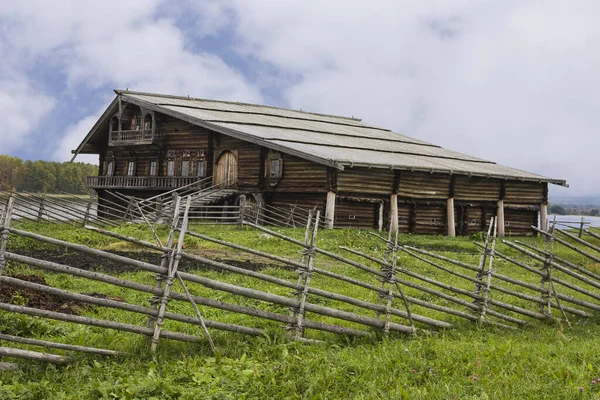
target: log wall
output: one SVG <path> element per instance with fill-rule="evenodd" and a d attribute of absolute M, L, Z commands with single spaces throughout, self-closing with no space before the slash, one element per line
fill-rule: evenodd
<path fill-rule="evenodd" d="M 378 169 L 356 168 L 347 168 L 343 171 L 339 171 L 337 175 L 337 189 L 339 193 L 346 194 L 354 194 L 359 193 L 368 197 L 387 197 L 393 193 L 394 189 L 394 171 Z"/>

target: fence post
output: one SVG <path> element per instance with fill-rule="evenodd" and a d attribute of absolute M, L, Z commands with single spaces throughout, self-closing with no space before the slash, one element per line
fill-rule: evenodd
<path fill-rule="evenodd" d="M 15 198 L 11 194 L 8 199 L 7 205 L 4 211 L 4 216 L 2 219 L 2 224 L 0 232 L 0 276 L 2 275 L 4 268 L 6 264 L 6 260 L 5 256 L 9 233 L 8 229 L 11 221 Z"/>
<path fill-rule="evenodd" d="M 490 239 L 492 239 L 492 249 L 494 248 L 497 235 L 500 227 L 498 218 L 492 216 L 482 251 L 482 253 L 478 267 L 478 272 L 476 276 L 477 281 L 472 295 L 480 296 L 483 291 L 489 290 L 486 285 L 484 286 L 483 279 L 486 273 L 485 269 L 487 257 L 490 256 L 490 270 L 493 261 L 492 254 L 490 254 Z M 481 322 L 484 318 L 487 306 L 487 296 L 485 296 L 483 300 L 474 299 L 473 303 L 479 306 L 479 321 Z"/>
<path fill-rule="evenodd" d="M 38 223 L 39 222 L 41 221 L 43 217 L 43 213 L 45 209 L 44 205 L 45 201 L 45 198 L 43 194 L 42 195 L 40 201 L 37 218 Z"/>
<path fill-rule="evenodd" d="M 84 227 L 88 224 L 91 210 L 92 202 L 91 197 L 87 205 L 83 221 L 83 225 Z"/>
<path fill-rule="evenodd" d="M 582 216 L 580 225 L 579 234 L 578 236 L 581 240 L 583 234 L 584 224 L 584 217 L 583 218 Z"/>
<path fill-rule="evenodd" d="M 179 196 L 174 196 L 174 205 L 173 203 L 174 211 L 173 210 L 174 216 L 171 222 L 171 228 L 165 247 L 170 248 L 172 247 L 179 220 L 180 200 Z M 168 267 L 170 253 L 166 251 L 161 255 L 161 260 L 160 267 L 164 269 Z M 162 289 L 162 284 L 165 279 L 165 276 L 157 273 L 156 278 L 155 289 Z M 151 304 L 151 308 L 155 310 L 158 308 L 158 297 L 154 296 L 150 299 Z M 148 316 L 148 328 L 154 328 L 156 319 L 152 316 Z"/>
<path fill-rule="evenodd" d="M 304 251 L 306 258 L 306 268 L 301 273 L 301 277 L 304 276 L 304 286 L 301 292 L 301 297 L 297 317 L 295 339 L 298 340 L 304 337 L 304 327 L 303 322 L 305 314 L 305 307 L 307 300 L 313 267 L 313 263 L 315 255 L 316 239 L 319 226 L 320 211 L 317 211 L 313 227 L 312 236 L 310 239 L 310 243 L 306 246 Z"/>
<path fill-rule="evenodd" d="M 241 195 L 239 199 L 239 205 L 240 209 L 239 210 L 239 214 L 238 229 L 241 230 L 243 229 L 243 225 L 245 217 L 246 200 L 246 196 L 245 195 Z"/>
<path fill-rule="evenodd" d="M 188 226 L 188 220 L 191 203 L 191 198 L 188 197 L 181 228 L 179 230 L 179 237 L 177 245 L 172 250 L 169 257 L 168 274 L 166 278 L 165 287 L 162 295 L 159 300 L 160 304 L 154 328 L 151 347 L 152 352 L 155 352 L 159 341 L 167 305 L 170 299 L 170 290 L 177 273 L 179 263 L 182 257 L 181 253 L 183 247 L 184 239 Z"/>

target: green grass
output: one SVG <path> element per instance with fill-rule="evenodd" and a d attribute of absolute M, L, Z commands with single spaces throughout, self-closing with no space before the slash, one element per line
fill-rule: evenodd
<path fill-rule="evenodd" d="M 107 348 L 128 352 L 128 356 L 117 359 L 77 355 L 75 362 L 63 367 L 29 362 L 18 372 L 0 372 L 0 399 L 99 398 L 263 399 L 267 398 L 330 399 L 334 398 L 379 399 L 399 398 L 414 399 L 551 399 L 600 398 L 600 385 L 590 383 L 600 377 L 599 317 L 583 319 L 569 315 L 570 324 L 538 322 L 495 307 L 496 311 L 528 320 L 531 325 L 515 331 L 475 325 L 467 321 L 413 305 L 411 312 L 454 323 L 456 328 L 432 334 L 420 331 L 415 338 L 392 334 L 386 339 L 373 330 L 372 338 L 353 339 L 310 330 L 307 337 L 325 340 L 323 344 L 304 344 L 289 341 L 280 324 L 201 306 L 204 317 L 208 319 L 257 327 L 265 330 L 264 336 L 252 337 L 211 330 L 220 354 L 215 358 L 206 343 L 190 344 L 161 340 L 156 357 L 150 354 L 147 341 L 139 336 L 0 312 L 0 332 L 69 343 Z M 252 230 L 239 231 L 232 227 L 192 226 L 193 230 L 249 247 L 299 260 L 301 255 L 297 246 Z M 147 304 L 148 295 L 83 279 L 48 273 L 9 263 L 9 271 L 43 275 L 50 285 L 82 293 L 99 292 L 124 298 L 130 303 Z M 21 223 L 20 228 L 53 237 L 113 251 L 140 251 L 136 246 L 67 225 Z M 353 230 L 335 230 L 319 232 L 318 246 L 377 268 L 374 264 L 339 250 L 340 244 L 383 258 L 386 247 L 379 240 L 365 232 Z M 478 249 L 471 242 L 477 238 L 455 238 L 402 235 L 399 242 L 430 250 L 476 266 L 479 258 Z M 268 261 L 187 236 L 184 249 L 212 258 L 263 264 L 263 273 L 295 281 L 297 273 Z M 212 270 L 194 270 L 202 276 L 289 297 L 290 290 L 250 278 Z M 403 254 L 398 261 L 401 267 L 471 291 L 474 285 Z M 314 274 L 311 286 L 373 302 L 378 300 L 372 292 Z M 286 314 L 288 309 L 190 284 L 189 288 L 194 294 Z M 362 270 L 316 255 L 315 266 L 378 284 L 374 277 Z M 145 317 L 102 307 L 86 311 L 85 315 L 128 323 L 145 324 Z M 11 234 L 8 249 L 17 252 L 36 250 L 63 250 Z M 494 265 L 502 274 L 539 285 L 539 277 L 498 259 Z M 145 226 L 125 225 L 115 231 L 150 241 L 154 238 Z M 598 266 L 562 246 L 556 246 L 556 254 L 597 271 Z M 537 312 L 537 305 L 494 291 L 491 297 Z M 462 307 L 409 288 L 403 288 L 408 295 L 465 311 Z M 309 301 L 358 313 L 357 307 L 309 295 Z M 153 285 L 151 273 L 137 271 L 120 274 L 122 278 Z M 201 335 L 197 327 L 166 321 L 165 329 Z M 192 315 L 193 311 L 187 303 L 173 301 L 168 310 Z M 338 321 L 308 313 L 308 318 L 363 329 L 360 325 Z M 499 243 L 498 249 L 533 265 L 538 265 Z M 305 234 L 301 229 L 278 230 L 299 239 Z M 494 280 L 495 284 L 534 295 L 530 291 Z M 539 237 L 522 240 L 541 247 L 544 243 Z M 452 266 L 457 271 L 473 276 L 472 272 Z M 158 234 L 164 239 L 168 232 L 162 227 Z M 394 317 L 392 321 L 407 324 L 406 320 Z M 556 287 L 561 293 L 572 294 L 569 290 Z M 9 345 L 35 350 L 39 347 Z M 401 302 L 395 300 L 394 307 L 403 308 Z M 375 316 L 372 312 L 360 310 L 361 314 Z M 193 270 L 199 265 L 186 265 Z"/>

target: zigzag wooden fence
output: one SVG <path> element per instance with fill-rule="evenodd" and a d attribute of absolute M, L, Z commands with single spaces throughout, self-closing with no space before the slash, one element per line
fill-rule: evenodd
<path fill-rule="evenodd" d="M 29 289 L 82 303 L 111 308 L 147 316 L 148 324 L 141 326 L 0 302 L 0 310 L 147 336 L 154 352 L 162 339 L 192 342 L 206 342 L 216 351 L 210 332 L 218 330 L 258 336 L 275 323 L 283 326 L 293 340 L 310 341 L 327 339 L 320 332 L 352 336 L 400 334 L 411 335 L 452 328 L 461 322 L 492 325 L 504 329 L 518 329 L 533 320 L 570 322 L 590 317 L 600 309 L 600 275 L 575 262 L 556 255 L 556 246 L 561 246 L 594 263 L 600 262 L 600 248 L 594 243 L 600 236 L 587 229 L 587 241 L 555 227 L 548 232 L 538 231 L 545 239 L 544 248 L 538 248 L 518 241 L 498 240 L 494 218 L 480 248 L 478 262 L 473 264 L 456 260 L 443 254 L 400 243 L 397 235 L 388 233 L 387 238 L 372 232 L 385 250 L 381 255 L 340 244 L 338 252 L 330 252 L 316 245 L 322 218 L 319 211 L 308 209 L 304 239 L 300 240 L 257 223 L 255 216 L 242 214 L 239 222 L 242 226 L 268 236 L 269 240 L 280 240 L 297 245 L 302 257 L 296 260 L 222 240 L 195 231 L 189 227 L 190 199 L 183 205 L 181 198 L 176 198 L 168 237 L 163 244 L 150 221 L 145 221 L 154 233 L 155 242 L 148 242 L 114 232 L 105 220 L 89 216 L 77 221 L 88 229 L 162 254 L 161 263 L 154 264 L 29 232 L 12 226 L 14 212 L 37 221 L 35 214 L 26 214 L 22 195 L 8 195 L 2 203 L 0 221 L 0 284 Z M 154 286 L 7 251 L 8 239 L 15 235 L 130 266 L 156 276 Z M 56 273 L 79 277 L 150 295 L 149 304 L 132 304 L 32 283 L 4 274 L 7 262 L 23 264 Z M 297 272 L 296 279 L 284 278 L 267 272 L 246 269 L 185 251 L 182 246 L 187 236 L 243 252 Z M 110 356 L 119 355 L 118 349 L 99 349 L 0 334 L 0 340 Z M 0 354 L 59 363 L 69 362 L 64 356 L 0 347 Z M 203 316 L 211 308 L 242 316 L 245 323 L 235 324 L 207 319 Z M 181 262 L 190 262 L 228 273 L 221 278 L 208 277 L 200 271 L 189 273 L 181 271 Z M 197 335 L 162 328 L 168 319 L 197 327 Z M 190 303 L 194 311 L 191 316 L 169 311 L 172 301 Z M 506 264 L 514 264 L 533 280 L 508 276 L 501 271 Z M 193 294 L 188 285 L 199 285 L 215 294 L 202 296 Z M 228 283 L 226 276 L 243 276 L 243 284 Z M 73 211 L 71 223 L 82 216 L 81 211 Z M 416 261 L 410 268 L 406 266 L 408 257 Z M 254 305 L 249 307 L 243 299 L 252 299 Z M 500 241 L 508 248 L 498 252 Z M 224 292 L 228 301 L 218 300 Z"/>

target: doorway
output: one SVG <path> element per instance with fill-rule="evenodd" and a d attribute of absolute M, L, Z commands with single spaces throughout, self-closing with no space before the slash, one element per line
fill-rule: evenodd
<path fill-rule="evenodd" d="M 237 166 L 237 160 L 234 154 L 230 151 L 224 151 L 219 157 L 216 164 L 216 169 L 213 181 L 213 184 L 222 184 L 226 186 L 236 183 L 238 175 Z"/>

